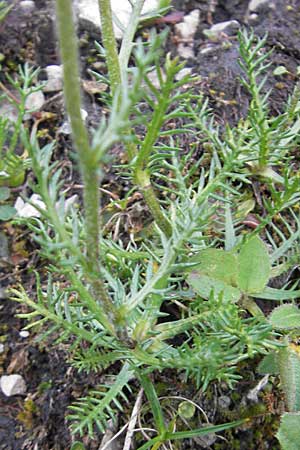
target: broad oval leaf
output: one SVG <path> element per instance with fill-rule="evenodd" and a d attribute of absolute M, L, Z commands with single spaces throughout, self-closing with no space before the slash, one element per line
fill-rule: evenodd
<path fill-rule="evenodd" d="M 231 301 L 236 302 L 240 299 L 241 293 L 238 289 L 227 284 L 222 281 L 211 278 L 196 271 L 192 271 L 187 278 L 187 282 L 203 299 L 208 299 L 213 291 L 216 296 L 223 292 L 224 299 Z"/>
<path fill-rule="evenodd" d="M 178 412 L 179 416 L 185 419 L 190 419 L 195 415 L 196 409 L 194 404 L 189 401 L 183 401 L 179 404 L 178 408 Z"/>
<path fill-rule="evenodd" d="M 278 358 L 277 352 L 273 351 L 266 355 L 265 355 L 259 364 L 257 368 L 257 372 L 264 375 L 267 374 L 278 375 L 279 373 Z"/>
<path fill-rule="evenodd" d="M 269 255 L 266 247 L 259 237 L 255 236 L 247 241 L 242 247 L 238 257 L 238 286 L 244 293 L 253 294 L 263 291 L 271 275 L 271 267 Z"/>
<path fill-rule="evenodd" d="M 269 320 L 274 328 L 283 329 L 290 330 L 288 329 L 300 328 L 300 312 L 299 308 L 295 305 L 291 304 L 286 304 L 278 307 L 274 309 L 269 317 Z"/>
<path fill-rule="evenodd" d="M 13 218 L 17 212 L 15 208 L 9 205 L 0 205 L 0 220 L 5 221 L 9 220 Z"/>
<path fill-rule="evenodd" d="M 0 187 L 0 201 L 4 201 L 8 199 L 10 195 L 10 189 L 8 187 L 4 186 L 2 187 Z"/>
<path fill-rule="evenodd" d="M 238 268 L 237 259 L 237 255 L 231 252 L 226 251 L 219 249 L 210 248 L 201 251 L 192 257 L 190 258 L 189 262 L 194 262 L 199 264 L 192 267 L 193 272 L 195 270 L 214 279 L 222 281 L 227 284 L 232 286 L 236 286 L 237 282 Z"/>
<path fill-rule="evenodd" d="M 300 434 L 300 412 L 294 413 L 284 413 L 281 418 L 280 426 L 276 436 L 280 443 L 282 450 L 299 450 Z"/>

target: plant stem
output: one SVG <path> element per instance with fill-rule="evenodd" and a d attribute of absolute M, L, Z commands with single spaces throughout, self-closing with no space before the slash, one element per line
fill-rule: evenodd
<path fill-rule="evenodd" d="M 99 230 L 100 226 L 99 221 L 99 207 L 100 199 L 99 190 L 100 176 L 99 169 L 95 163 L 95 158 L 94 151 L 90 148 L 88 133 L 81 116 L 81 96 L 80 91 L 77 40 L 73 19 L 72 3 L 71 0 L 56 0 L 59 39 L 61 55 L 63 63 L 64 79 L 64 92 L 67 109 L 70 119 L 74 143 L 78 153 L 79 159 L 79 164 L 83 181 L 84 189 L 83 191 L 85 214 L 86 254 L 87 265 L 90 271 L 92 288 L 95 296 L 100 301 L 106 313 L 113 323 L 115 314 L 112 302 L 105 288 L 101 275 L 99 264 L 100 260 L 99 247 Z"/>
<path fill-rule="evenodd" d="M 121 77 L 121 73 L 118 55 L 116 39 L 114 34 L 113 25 L 111 5 L 110 0 L 98 0 L 100 12 L 101 19 L 101 23 L 102 41 L 105 51 L 106 62 L 108 69 L 109 76 L 111 84 L 112 97 L 116 92 L 117 88 L 120 87 L 122 78 Z"/>
<path fill-rule="evenodd" d="M 151 183 L 150 179 L 145 171 L 136 172 L 136 180 L 141 190 L 146 203 L 151 212 L 154 219 L 156 223 L 159 227 L 164 233 L 168 237 L 172 237 L 172 227 L 169 221 L 163 212 L 158 201 Z"/>
<path fill-rule="evenodd" d="M 124 71 L 126 72 L 128 65 L 128 63 L 132 49 L 134 36 L 137 29 L 141 14 L 143 6 L 144 6 L 145 0 L 136 0 L 131 13 L 130 19 L 123 37 L 119 55 L 119 61 L 121 72 L 121 76 Z"/>

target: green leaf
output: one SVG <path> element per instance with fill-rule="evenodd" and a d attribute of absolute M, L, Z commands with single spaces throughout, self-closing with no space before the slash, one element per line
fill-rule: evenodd
<path fill-rule="evenodd" d="M 275 76 L 279 76 L 284 75 L 288 73 L 289 73 L 285 66 L 281 65 L 277 67 L 273 70 L 273 75 Z"/>
<path fill-rule="evenodd" d="M 73 443 L 70 450 L 85 450 L 85 447 L 81 442 L 77 441 Z"/>
<path fill-rule="evenodd" d="M 286 347 L 282 348 L 278 353 L 278 361 L 280 373 L 280 377 L 281 385 L 285 395 L 288 410 L 292 412 L 300 411 L 300 360 L 299 347 L 295 344 L 291 343 Z"/>
<path fill-rule="evenodd" d="M 299 450 L 300 436 L 300 412 L 294 413 L 284 413 L 281 418 L 281 421 L 279 429 L 276 435 L 277 439 L 278 439 L 283 450 Z"/>
<path fill-rule="evenodd" d="M 202 298 L 207 299 L 210 297 L 212 290 L 217 297 L 221 293 L 223 293 L 224 299 L 235 302 L 239 300 L 241 296 L 241 293 L 238 289 L 227 284 L 222 281 L 218 280 L 212 278 L 197 272 L 193 271 L 187 278 L 187 282 Z"/>
<path fill-rule="evenodd" d="M 194 272 L 195 268 L 199 273 L 203 274 L 232 286 L 236 286 L 237 282 L 238 269 L 237 258 L 236 254 L 219 249 L 210 248 L 202 251 L 190 258 L 189 262 L 200 263 L 192 267 Z"/>
<path fill-rule="evenodd" d="M 0 201 L 4 201 L 8 199 L 10 195 L 10 190 L 9 188 L 4 186 L 5 187 L 0 187 Z"/>
<path fill-rule="evenodd" d="M 271 352 L 263 357 L 262 361 L 259 364 L 257 368 L 257 372 L 264 375 L 265 374 L 279 375 L 279 370 L 277 356 L 277 352 Z"/>
<path fill-rule="evenodd" d="M 270 277 L 271 269 L 270 259 L 265 245 L 258 236 L 254 236 L 247 241 L 242 247 L 238 257 L 239 272 L 238 275 L 238 287 L 244 292 L 250 294 L 254 294 L 262 291 L 265 287 Z"/>
<path fill-rule="evenodd" d="M 283 329 L 290 330 L 288 329 L 300 328 L 300 312 L 299 308 L 295 305 L 291 304 L 286 304 L 278 307 L 274 309 L 269 317 L 269 320 L 274 328 Z"/>
<path fill-rule="evenodd" d="M 267 286 L 262 292 L 259 292 L 255 293 L 255 297 L 267 300 L 273 300 L 277 301 L 284 300 L 295 299 L 300 297 L 300 290 L 288 290 L 272 288 Z"/>
<path fill-rule="evenodd" d="M 180 403 L 178 407 L 178 412 L 179 416 L 185 419 L 190 419 L 194 416 L 196 409 L 194 404 L 189 401 L 184 401 Z"/>
<path fill-rule="evenodd" d="M 0 220 L 5 221 L 7 221 L 13 218 L 17 212 L 17 210 L 13 207 L 9 205 L 0 205 Z"/>

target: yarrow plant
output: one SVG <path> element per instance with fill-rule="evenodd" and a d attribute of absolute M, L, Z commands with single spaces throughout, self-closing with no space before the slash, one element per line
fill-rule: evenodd
<path fill-rule="evenodd" d="M 113 32 L 111 7 L 109 0 L 99 0 L 102 24 L 103 43 L 111 90 L 110 114 L 91 135 L 82 120 L 77 45 L 71 0 L 56 0 L 58 33 L 64 72 L 64 93 L 83 183 L 83 212 L 74 207 L 67 211 L 61 171 L 52 157 L 54 143 L 40 148 L 36 135 L 24 133 L 23 140 L 29 153 L 36 181 L 32 187 L 45 203 L 45 209 L 36 206 L 42 216 L 28 223 L 44 255 L 50 262 L 47 288 L 37 275 L 37 296 L 31 299 L 23 288 L 12 290 L 13 299 L 28 306 L 31 311 L 18 315 L 31 321 L 27 327 L 47 326 L 46 336 L 62 331 L 56 342 L 72 339 L 73 364 L 80 370 L 104 370 L 119 361 L 122 368 L 112 384 L 97 387 L 70 407 L 71 428 L 74 433 L 93 435 L 95 426 L 104 432 L 109 418 L 114 418 L 131 391 L 130 382 L 134 378 L 141 384 L 151 408 L 157 434 L 141 445 L 140 450 L 157 449 L 167 441 L 190 438 L 240 425 L 245 420 L 178 431 L 165 417 L 152 380 L 152 373 L 171 368 L 194 380 L 197 387 L 205 390 L 211 381 L 222 381 L 231 386 L 239 380 L 237 366 L 240 361 L 277 349 L 282 343 L 272 325 L 257 306 L 254 297 L 277 300 L 297 298 L 295 287 L 276 290 L 267 286 L 268 280 L 297 263 L 298 254 L 292 251 L 299 239 L 300 227 L 289 239 L 279 234 L 282 244 L 270 240 L 271 252 L 258 235 L 267 226 L 271 227 L 275 214 L 283 219 L 282 211 L 299 201 L 298 174 L 294 171 L 289 151 L 297 139 L 299 124 L 299 103 L 297 89 L 282 114 L 276 118 L 268 116 L 267 98 L 261 78 L 268 53 L 263 53 L 265 41 L 245 32 L 239 34 L 241 63 L 245 73 L 243 83 L 252 96 L 248 117 L 233 128 L 219 129 L 205 99 L 190 89 L 194 79 L 188 75 L 178 81 L 177 76 L 183 65 L 168 55 L 162 65 L 164 36 L 152 32 L 148 43 L 133 41 L 143 2 L 132 2 L 133 10 L 119 53 Z M 135 242 L 117 243 L 102 235 L 99 194 L 103 168 L 111 148 L 117 142 L 123 143 L 129 163 L 119 169 L 143 195 L 154 220 L 153 233 L 138 246 Z M 262 177 L 269 186 L 270 198 L 265 200 L 265 216 L 253 232 L 243 235 L 240 220 L 232 212 L 240 200 L 242 188 L 251 183 L 253 176 Z M 188 135 L 192 144 L 186 154 L 180 150 L 180 134 Z M 148 74 L 154 67 L 160 86 L 154 85 Z M 190 165 L 195 149 L 202 149 L 199 159 Z M 170 303 L 176 305 L 176 315 L 166 312 Z M 129 67 L 130 56 L 135 64 Z"/>

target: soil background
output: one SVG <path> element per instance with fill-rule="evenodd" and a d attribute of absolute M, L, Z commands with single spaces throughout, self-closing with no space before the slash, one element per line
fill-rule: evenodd
<path fill-rule="evenodd" d="M 7 299 L 6 288 L 22 282 L 29 292 L 34 291 L 35 280 L 33 269 L 37 267 L 42 271 L 46 263 L 40 259 L 38 250 L 25 229 L 16 229 L 8 223 L 0 223 L 0 342 L 4 345 L 0 358 L 0 374 L 20 373 L 26 381 L 27 393 L 23 396 L 7 397 L 0 392 L 0 450 L 57 450 L 70 449 L 72 440 L 66 420 L 67 408 L 73 400 L 85 394 L 88 389 L 101 382 L 104 374 L 82 375 L 68 364 L 68 344 L 53 346 L 51 340 L 37 341 L 37 330 L 25 338 L 19 335 L 25 323 L 14 315 L 23 308 Z M 204 33 L 212 24 L 232 20 L 238 21 L 239 27 L 251 25 L 258 36 L 268 33 L 267 48 L 273 49 L 270 59 L 269 76 L 266 88 L 272 89 L 270 96 L 270 112 L 275 115 L 282 110 L 284 103 L 298 81 L 300 62 L 300 0 L 265 2 L 254 19 L 249 19 L 248 9 L 251 2 L 244 0 L 223 0 L 215 1 L 173 0 L 174 10 L 187 14 L 196 9 L 200 9 L 200 20 L 192 44 L 194 55 L 185 64 L 202 77 L 197 87 L 208 97 L 221 126 L 228 122 L 232 124 L 245 115 L 249 102 L 249 97 L 240 84 L 241 69 L 237 62 L 238 56 L 237 36 L 224 33 L 212 41 Z M 42 69 L 40 79 L 45 78 L 45 66 L 60 63 L 55 33 L 54 5 L 52 1 L 36 0 L 33 9 L 30 13 L 24 9 L 24 2 L 16 1 L 12 10 L 0 26 L 0 48 L 2 63 L 1 82 L 7 84 L 5 73 L 15 74 L 18 65 L 27 62 Z M 157 379 L 163 395 L 182 395 L 196 400 L 206 412 L 211 423 L 220 423 L 231 420 L 238 411 L 259 409 L 260 405 L 248 403 L 247 394 L 258 382 L 260 378 L 255 372 L 256 360 L 252 365 L 242 364 L 240 369 L 244 378 L 233 393 L 224 386 L 212 385 L 205 395 L 196 391 L 195 387 L 185 385 L 175 373 L 170 372 L 159 375 Z M 274 436 L 277 427 L 282 405 L 282 398 L 274 380 L 275 392 L 264 393 L 259 402 L 265 406 L 263 414 L 246 427 L 228 432 L 214 442 L 195 440 L 186 442 L 175 448 L 189 449 L 204 448 L 215 449 L 276 450 L 280 447 Z M 45 139 L 57 137 L 57 131 L 65 119 L 62 95 L 47 94 L 45 111 L 53 113 L 52 117 L 41 124 Z M 88 79 L 88 68 L 97 66 L 97 56 L 94 46 L 94 39 L 101 40 L 101 35 L 79 26 L 81 50 L 82 78 Z M 79 182 L 68 153 L 72 148 L 70 137 L 60 135 L 58 142 L 58 156 L 64 163 L 65 182 Z M 101 114 L 101 105 L 97 100 L 97 96 L 85 91 L 84 100 L 91 127 L 96 122 Z M 170 30 L 166 50 L 175 56 L 178 52 L 178 41 L 173 22 L 166 23 L 153 23 L 159 30 L 168 25 Z M 105 182 L 120 195 L 126 187 L 108 170 Z M 98 434 L 93 441 L 85 438 L 84 443 L 87 449 L 99 449 L 102 436 Z M 133 388 L 132 404 L 126 406 L 123 417 L 119 417 L 119 425 L 127 421 L 137 393 Z M 287 74 L 278 77 L 273 74 L 274 67 L 286 66 Z M 111 449 L 122 448 L 121 441 L 117 442 Z M 26 183 L 15 194 L 27 189 Z M 143 219 L 147 217 L 147 212 L 143 212 Z"/>

